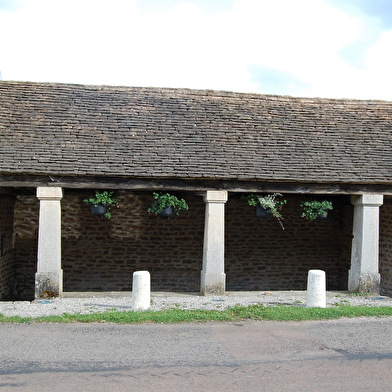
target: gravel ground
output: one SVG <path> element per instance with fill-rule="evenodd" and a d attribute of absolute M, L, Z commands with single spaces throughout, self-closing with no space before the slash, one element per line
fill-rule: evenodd
<path fill-rule="evenodd" d="M 130 293 L 65 293 L 63 298 L 56 298 L 38 299 L 34 301 L 6 301 L 0 302 L 0 314 L 7 316 L 36 317 L 50 315 L 60 315 L 64 313 L 75 314 L 85 314 L 101 312 L 109 310 L 128 311 L 132 310 Z M 279 304 L 285 304 L 297 306 L 306 306 L 306 291 L 276 291 L 272 292 L 229 292 L 223 296 L 202 296 L 195 293 L 184 294 L 172 293 L 151 293 L 151 310 L 162 310 L 171 308 L 188 309 L 207 309 L 222 310 L 239 304 L 243 305 L 262 304 L 266 306 L 273 306 Z M 327 307 L 334 306 L 341 304 L 376 306 L 392 306 L 392 298 L 381 296 L 365 296 L 349 295 L 345 292 L 327 292 Z"/>

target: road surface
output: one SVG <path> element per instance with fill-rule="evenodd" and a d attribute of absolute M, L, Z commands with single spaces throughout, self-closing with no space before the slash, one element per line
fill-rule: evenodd
<path fill-rule="evenodd" d="M 151 324 L 140 325 L 92 324 L 0 324 L 0 391 L 38 391 L 45 392 L 70 391 L 97 392 L 136 391 L 183 392 L 206 391 L 264 391 L 268 392 L 295 391 L 357 391 L 386 391 L 391 389 L 392 379 L 392 318 L 369 319 L 365 318 L 317 322 L 248 322 L 163 325 Z"/>

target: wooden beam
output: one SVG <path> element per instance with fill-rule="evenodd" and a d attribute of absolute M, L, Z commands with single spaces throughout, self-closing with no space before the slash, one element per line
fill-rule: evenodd
<path fill-rule="evenodd" d="M 140 190 L 161 190 L 184 191 L 203 192 L 207 190 L 226 190 L 230 192 L 259 193 L 269 193 L 273 192 L 303 194 L 357 194 L 370 193 L 388 195 L 392 195 L 392 184 L 357 184 L 335 183 L 305 183 L 283 182 L 246 181 L 226 180 L 196 179 L 183 180 L 185 179 L 170 179 L 158 178 L 154 179 L 109 177 L 91 177 L 55 176 L 39 175 L 35 176 L 19 175 L 8 176 L 6 175 L 0 175 L 0 187 L 6 187 L 23 188 L 43 186 L 54 186 L 66 188 L 87 189 L 107 189 Z"/>

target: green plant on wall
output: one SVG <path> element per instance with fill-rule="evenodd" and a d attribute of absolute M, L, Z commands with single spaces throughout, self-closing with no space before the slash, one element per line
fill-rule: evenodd
<path fill-rule="evenodd" d="M 155 200 L 149 208 L 148 207 L 148 212 L 158 214 L 162 212 L 166 208 L 170 206 L 173 208 L 173 212 L 177 215 L 179 215 L 181 211 L 190 209 L 186 201 L 168 193 L 161 193 L 153 192 L 153 197 Z"/>
<path fill-rule="evenodd" d="M 322 201 L 318 201 L 312 200 L 314 201 L 307 201 L 303 202 L 300 204 L 304 211 L 301 215 L 301 217 L 302 217 L 309 220 L 314 220 L 318 218 L 326 218 L 328 213 L 328 210 L 332 210 L 333 208 L 332 202 L 326 200 Z"/>
<path fill-rule="evenodd" d="M 272 194 L 268 194 L 263 196 L 256 194 L 252 194 L 242 197 L 247 201 L 250 206 L 255 206 L 255 207 L 259 204 L 261 207 L 270 212 L 272 216 L 276 218 L 283 229 L 284 229 L 282 222 L 283 217 L 281 211 L 283 207 L 287 202 L 287 200 L 277 200 L 278 197 L 282 197 L 282 194 L 278 193 L 274 193 Z"/>
<path fill-rule="evenodd" d="M 118 199 L 114 197 L 113 198 L 114 191 L 95 191 L 95 195 L 87 199 L 84 199 L 83 202 L 92 206 L 96 207 L 101 206 L 105 206 L 106 208 L 106 213 L 103 215 L 107 218 L 110 219 L 112 215 L 111 216 L 110 210 L 113 206 L 119 208 Z"/>

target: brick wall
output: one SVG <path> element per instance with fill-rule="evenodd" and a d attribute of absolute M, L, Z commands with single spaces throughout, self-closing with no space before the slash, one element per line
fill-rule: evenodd
<path fill-rule="evenodd" d="M 63 223 L 62 240 L 62 255 L 64 275 L 64 290 L 71 291 L 131 290 L 133 272 L 140 270 L 148 270 L 151 274 L 152 290 L 198 291 L 203 249 L 203 234 L 204 226 L 203 197 L 190 194 L 180 194 L 189 204 L 190 210 L 166 220 L 146 212 L 153 199 L 151 193 L 118 192 L 120 209 L 114 209 L 110 220 L 92 216 L 87 205 L 83 204 L 82 200 L 90 195 L 91 192 L 80 194 L 66 191 L 62 204 Z"/>
<path fill-rule="evenodd" d="M 347 273 L 350 263 L 352 216 L 353 209 L 348 197 L 327 197 L 333 202 L 334 210 L 330 212 L 327 219 L 311 221 L 300 218 L 301 213 L 300 202 L 309 199 L 309 197 L 293 195 L 283 195 L 287 202 L 283 210 L 283 223 L 286 230 L 282 230 L 276 218 L 260 219 L 255 216 L 255 208 L 247 205 L 237 195 L 232 195 L 227 205 L 226 271 L 227 277 L 227 285 L 229 290 L 306 290 L 307 273 L 309 269 L 321 269 L 326 271 L 327 279 L 327 290 L 347 289 Z"/>
<path fill-rule="evenodd" d="M 381 294 L 385 295 L 392 296 L 392 199 L 388 199 L 384 198 L 384 203 L 380 210 L 380 262 L 381 284 Z"/>
<path fill-rule="evenodd" d="M 181 193 L 190 206 L 190 210 L 166 220 L 147 213 L 147 209 L 153 200 L 150 192 L 117 192 L 121 207 L 113 211 L 112 219 L 108 220 L 92 216 L 87 205 L 82 200 L 90 196 L 91 192 L 65 189 L 62 201 L 62 258 L 65 291 L 130 291 L 133 271 L 148 270 L 152 275 L 152 291 L 199 291 L 203 249 L 204 221 L 204 203 L 202 197 L 191 193 Z M 299 217 L 301 213 L 299 203 L 308 197 L 295 195 L 284 195 L 288 202 L 284 210 L 284 231 L 273 217 L 263 221 L 255 217 L 255 208 L 249 206 L 236 194 L 230 194 L 226 207 L 226 262 L 227 290 L 275 290 L 306 289 L 307 270 L 318 267 L 326 271 L 330 290 L 347 289 L 347 272 L 350 264 L 352 213 L 353 209 L 348 196 L 328 197 L 334 204 L 334 209 L 326 220 L 307 221 Z M 17 197 L 15 216 L 15 238 L 17 265 L 15 294 L 18 298 L 31 299 L 34 294 L 34 275 L 36 271 L 38 202 L 35 195 Z"/>
<path fill-rule="evenodd" d="M 15 196 L 11 194 L 1 193 L 0 196 L 0 299 L 8 299 L 11 297 L 14 283 L 14 276 L 15 270 L 14 266 L 15 254 L 13 244 L 13 218 L 14 212 Z"/>
<path fill-rule="evenodd" d="M 34 298 L 35 277 L 37 262 L 38 223 L 39 204 L 38 200 L 35 196 L 35 192 L 33 189 L 31 195 L 19 195 L 16 200 L 14 218 L 14 232 L 15 254 L 16 261 L 14 297 L 18 299 L 30 299 Z"/>

